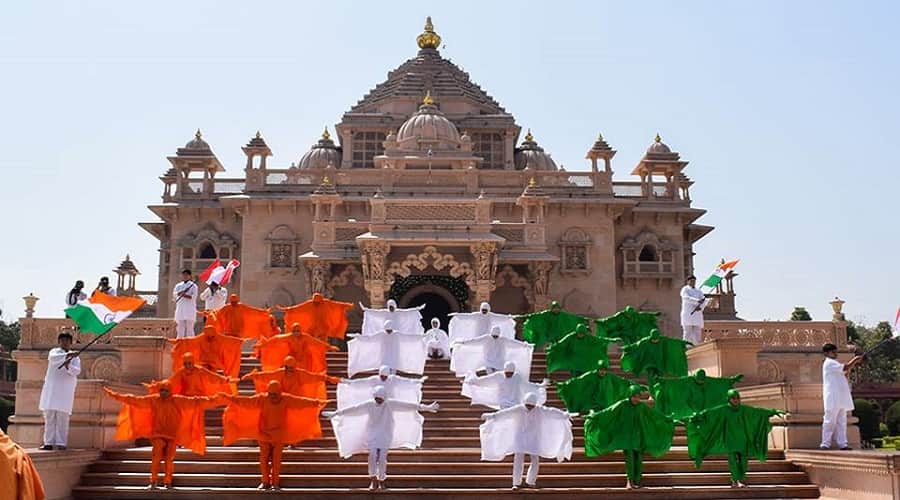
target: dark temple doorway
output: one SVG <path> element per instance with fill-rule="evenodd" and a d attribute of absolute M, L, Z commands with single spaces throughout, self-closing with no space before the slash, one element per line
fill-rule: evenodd
<path fill-rule="evenodd" d="M 417 276 L 398 277 L 389 291 L 389 297 L 397 301 L 399 307 L 403 308 L 416 307 L 422 304 L 426 306 L 421 310 L 423 327 L 427 330 L 431 328 L 430 323 L 432 317 L 440 320 L 442 329 L 447 330 L 449 321 L 449 313 L 465 311 L 468 299 L 468 287 L 463 279 L 444 276 Z"/>

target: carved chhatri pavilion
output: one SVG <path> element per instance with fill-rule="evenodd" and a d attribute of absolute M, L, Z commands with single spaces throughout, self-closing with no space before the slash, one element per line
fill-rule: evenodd
<path fill-rule="evenodd" d="M 402 306 L 428 301 L 426 316 L 471 308 L 488 299 L 499 312 L 520 313 L 546 307 L 551 299 L 559 299 L 566 309 L 596 316 L 610 314 L 627 305 L 662 312 L 661 324 L 670 334 L 677 331 L 679 300 L 676 290 L 692 269 L 693 244 L 713 228 L 694 223 L 705 211 L 691 206 L 689 178 L 682 173 L 687 163 L 657 135 L 631 172 L 633 180 L 613 181 L 613 159 L 617 152 L 600 135 L 586 151 L 591 170 L 567 172 L 541 147 L 530 130 L 526 134 L 510 113 L 439 52 L 440 39 L 429 20 L 417 39 L 419 51 L 342 115 L 333 139 L 327 129 L 309 151 L 288 168 L 271 168 L 267 159 L 273 152 L 258 132 L 243 148 L 247 158 L 243 177 L 225 177 L 225 169 L 198 130 L 195 138 L 168 158 L 173 166 L 161 178 L 165 185 L 163 203 L 149 207 L 162 220 L 141 225 L 160 240 L 159 290 L 165 294 L 178 279 L 181 268 L 202 270 L 214 259 L 240 258 L 242 265 L 231 288 L 250 304 L 288 304 L 303 300 L 314 291 L 339 299 L 378 306 L 395 297 Z M 169 301 L 159 301 L 158 315 L 172 315 Z"/>

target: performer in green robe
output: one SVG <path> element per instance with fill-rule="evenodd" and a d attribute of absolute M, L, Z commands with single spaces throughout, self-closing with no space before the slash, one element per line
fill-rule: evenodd
<path fill-rule="evenodd" d="M 706 455 L 727 453 L 732 482 L 732 487 L 746 487 L 745 481 L 750 457 L 754 457 L 761 462 L 765 462 L 768 450 L 768 436 L 771 429 L 770 417 L 784 413 L 779 410 L 742 405 L 739 392 L 732 389 L 727 392 L 728 403 L 698 413 L 685 420 L 687 432 L 689 454 L 698 469 Z"/>
<path fill-rule="evenodd" d="M 571 376 L 575 377 L 595 368 L 598 360 L 608 360 L 607 350 L 610 339 L 596 337 L 589 333 L 586 324 L 577 324 L 572 332 L 563 337 L 559 341 L 548 346 L 546 351 L 547 369 L 548 374 L 562 370 L 570 372 Z"/>
<path fill-rule="evenodd" d="M 652 392 L 656 408 L 672 418 L 679 419 L 688 417 L 697 412 L 721 405 L 726 399 L 726 393 L 733 388 L 734 384 L 742 379 L 743 375 L 722 378 L 716 377 L 707 377 L 705 370 L 699 369 L 693 376 L 677 377 L 660 377 L 653 386 L 651 392 Z"/>
<path fill-rule="evenodd" d="M 588 324 L 588 319 L 562 310 L 558 301 L 552 301 L 549 309 L 534 313 L 516 316 L 517 319 L 524 319 L 522 330 L 524 340 L 539 347 L 547 343 L 554 343 L 570 332 L 574 331 L 578 324 Z"/>
<path fill-rule="evenodd" d="M 624 344 L 630 344 L 648 336 L 652 330 L 657 328 L 657 320 L 658 312 L 644 312 L 638 311 L 631 306 L 626 306 L 624 309 L 608 317 L 595 320 L 597 336 L 620 340 Z"/>
<path fill-rule="evenodd" d="M 600 456 L 616 450 L 622 450 L 625 456 L 628 489 L 639 488 L 642 476 L 642 459 L 644 453 L 660 457 L 670 449 L 674 433 L 674 423 L 657 410 L 642 403 L 640 397 L 643 388 L 633 384 L 629 390 L 629 398 L 618 402 L 605 410 L 592 412 L 586 417 L 584 426 L 585 440 L 585 454 L 589 457 Z"/>
<path fill-rule="evenodd" d="M 570 412 L 585 413 L 591 409 L 602 410 L 628 397 L 630 388 L 633 383 L 629 380 L 613 373 L 608 373 L 609 362 L 602 358 L 596 363 L 597 369 L 566 381 L 557 383 L 557 392 Z M 647 391 L 642 386 L 642 390 Z"/>
<path fill-rule="evenodd" d="M 691 344 L 686 341 L 661 335 L 658 329 L 653 329 L 649 336 L 634 343 L 623 346 L 621 357 L 621 367 L 623 371 L 630 372 L 636 376 L 640 376 L 645 372 L 648 376 L 648 380 L 651 386 L 660 375 L 678 376 L 687 376 L 687 371 L 686 347 Z"/>

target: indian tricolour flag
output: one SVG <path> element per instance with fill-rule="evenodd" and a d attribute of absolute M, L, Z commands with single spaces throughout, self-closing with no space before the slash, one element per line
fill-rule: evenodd
<path fill-rule="evenodd" d="M 66 315 L 75 322 L 81 331 L 100 335 L 106 333 L 125 319 L 144 304 L 145 300 L 135 297 L 118 297 L 95 291 L 89 299 L 79 301 L 75 306 L 65 309 Z"/>
<path fill-rule="evenodd" d="M 740 259 L 735 259 L 728 261 L 722 261 L 708 278 L 701 284 L 701 288 L 715 289 L 725 277 L 738 263 Z"/>

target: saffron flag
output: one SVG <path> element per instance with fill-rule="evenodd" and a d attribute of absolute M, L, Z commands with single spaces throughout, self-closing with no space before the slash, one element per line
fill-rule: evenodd
<path fill-rule="evenodd" d="M 736 259 L 728 261 L 722 261 L 708 278 L 701 284 L 701 288 L 711 289 L 716 288 L 725 277 L 738 263 L 740 259 Z"/>
<path fill-rule="evenodd" d="M 144 305 L 145 300 L 135 297 L 120 297 L 110 295 L 97 291 L 87 299 L 78 301 L 77 304 L 65 310 L 66 315 L 74 321 L 82 332 L 93 333 L 98 335 L 106 333 L 138 309 Z"/>
<path fill-rule="evenodd" d="M 226 285 L 230 280 L 234 270 L 240 266 L 240 262 L 235 259 L 230 260 L 226 266 L 222 266 L 221 261 L 217 258 L 211 265 L 198 276 L 200 280 L 206 283 L 207 285 L 214 282 L 222 286 Z"/>

